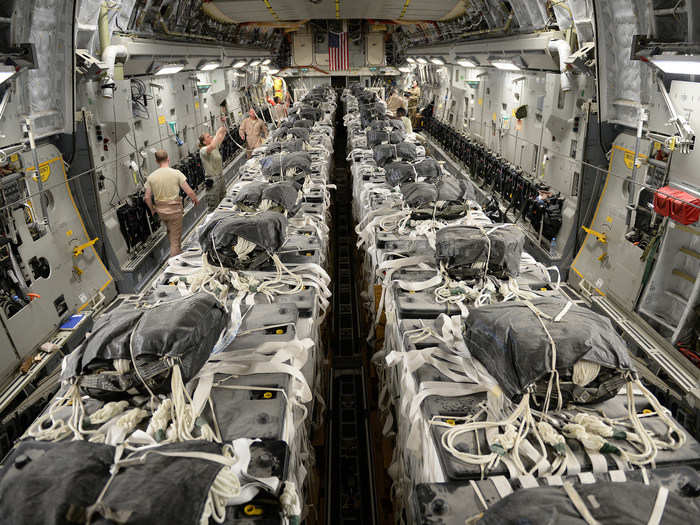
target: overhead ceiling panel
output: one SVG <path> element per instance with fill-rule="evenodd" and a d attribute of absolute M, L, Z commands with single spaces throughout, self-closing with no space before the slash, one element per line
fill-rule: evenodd
<path fill-rule="evenodd" d="M 267 6 L 265 0 L 213 0 L 209 3 L 216 7 L 226 16 L 236 22 L 274 21 L 278 19 L 282 21 L 309 19 L 336 19 L 336 0 L 269 0 L 270 10 Z M 390 19 L 417 20 L 436 20 L 442 18 L 452 10 L 458 2 L 457 0 L 412 0 L 407 4 L 406 0 L 338 0 L 340 19 Z"/>

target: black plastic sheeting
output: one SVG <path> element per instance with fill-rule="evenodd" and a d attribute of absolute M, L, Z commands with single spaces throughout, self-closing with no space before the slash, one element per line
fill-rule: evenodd
<path fill-rule="evenodd" d="M 420 207 L 440 201 L 451 202 L 465 202 L 467 198 L 467 185 L 466 181 L 457 179 L 451 176 L 445 176 L 436 184 L 425 182 L 411 182 L 403 184 L 400 187 L 404 200 L 409 207 L 414 208 Z"/>
<path fill-rule="evenodd" d="M 271 211 L 249 216 L 222 215 L 218 217 L 214 216 L 200 231 L 199 240 L 202 250 L 206 253 L 211 264 L 217 265 L 221 264 L 226 267 L 239 269 L 249 267 L 249 263 L 239 260 L 233 249 L 239 236 L 259 247 L 259 253 L 249 256 L 249 259 L 257 260 L 264 254 L 278 251 L 286 241 L 287 219 L 283 214 Z M 259 264 L 267 261 L 267 257 L 261 258 Z"/>
<path fill-rule="evenodd" d="M 135 525 L 159 523 L 174 525 L 188 525 L 199 522 L 211 485 L 223 467 L 220 463 L 202 459 L 175 457 L 149 452 L 143 462 L 121 468 L 109 485 L 99 505 L 95 505 L 110 476 L 110 469 L 114 460 L 115 447 L 83 441 L 70 441 L 59 443 L 24 441 L 15 448 L 3 463 L 0 473 L 0 523 L 16 525 L 54 525 L 86 522 L 89 514 L 91 525 L 106 525 L 120 522 Z M 221 454 L 221 445 L 203 441 L 193 441 L 188 443 L 165 445 L 156 450 L 164 452 L 194 451 Z M 137 452 L 137 457 L 145 453 Z"/>
<path fill-rule="evenodd" d="M 134 388 L 143 393 L 148 392 L 141 380 L 146 380 L 151 391 L 160 393 L 169 391 L 169 374 L 171 366 L 164 358 L 174 359 L 179 365 L 185 382 L 194 377 L 209 357 L 221 333 L 227 325 L 228 317 L 222 305 L 210 294 L 202 292 L 148 309 L 138 308 L 131 304 L 123 304 L 98 319 L 92 331 L 83 344 L 67 357 L 61 380 L 69 381 L 80 376 L 80 386 L 96 398 L 110 398 L 123 397 Z M 138 375 L 131 369 L 127 374 L 115 374 L 113 364 L 114 359 L 127 359 L 138 368 Z M 110 373 L 100 373 L 105 370 Z"/>
<path fill-rule="evenodd" d="M 483 265 L 488 261 L 488 271 L 497 276 L 504 275 L 514 277 L 518 275 L 524 243 L 524 234 L 517 225 L 507 224 L 492 224 L 481 229 L 470 226 L 449 226 L 438 231 L 436 237 L 436 256 L 438 264 L 444 263 L 449 274 L 454 278 L 460 280 L 482 275 L 484 271 Z"/>
<path fill-rule="evenodd" d="M 551 350 L 548 336 L 532 310 L 523 302 L 506 302 L 477 308 L 470 308 L 466 324 L 465 342 L 471 354 L 483 364 L 509 398 L 514 399 L 523 394 L 528 387 L 542 380 L 547 381 L 551 371 Z M 611 325 L 610 320 L 586 308 L 574 304 L 559 322 L 542 319 L 556 345 L 556 367 L 562 381 L 569 376 L 575 363 L 582 359 L 600 364 L 603 368 L 599 378 L 621 376 L 624 372 L 633 370 L 633 365 L 624 342 Z M 559 298 L 543 297 L 530 301 L 536 308 L 553 319 L 563 310 L 567 302 Z M 589 402 L 601 401 L 617 394 L 621 385 L 617 383 L 612 392 L 602 389 L 596 393 L 591 386 Z"/>
<path fill-rule="evenodd" d="M 388 132 L 383 130 L 369 130 L 367 133 L 367 143 L 370 148 L 380 144 L 385 144 L 389 143 L 393 144 L 397 144 L 405 140 L 405 134 L 399 131 Z"/>
<path fill-rule="evenodd" d="M 268 180 L 276 176 L 286 178 L 289 170 L 294 170 L 296 174 L 306 174 L 310 173 L 312 160 L 308 152 L 300 151 L 299 152 L 275 154 L 265 157 L 261 160 L 262 171 L 264 175 Z"/>
<path fill-rule="evenodd" d="M 386 174 L 387 183 L 393 187 L 406 182 L 415 182 L 417 177 L 425 178 L 424 182 L 433 183 L 437 182 L 442 176 L 442 171 L 438 162 L 431 158 L 427 158 L 419 162 L 411 163 L 398 161 L 389 163 L 384 166 Z"/>
<path fill-rule="evenodd" d="M 395 159 L 407 161 L 414 161 L 417 156 L 417 150 L 415 144 L 408 142 L 402 142 L 398 144 L 382 144 L 378 145 L 373 148 L 375 161 L 379 166 L 383 167 L 390 161 Z"/>
<path fill-rule="evenodd" d="M 268 184 L 262 191 L 261 196 L 261 200 L 270 200 L 280 207 L 287 211 L 290 215 L 294 215 L 300 207 L 301 203 L 299 192 L 299 186 L 293 182 L 281 182 L 274 184 Z"/>
<path fill-rule="evenodd" d="M 494 504 L 487 510 L 479 521 L 479 525 L 522 525 L 526 524 L 569 525 L 583 525 L 587 523 L 573 504 L 563 487 L 550 486 L 519 490 Z M 635 482 L 598 482 L 593 484 L 576 484 L 574 487 L 594 519 L 600 524 L 630 525 L 648 523 L 656 501 L 659 487 Z M 687 525 L 695 520 L 692 516 L 698 516 L 700 512 L 700 503 L 698 497 L 684 497 L 671 492 L 668 496 L 661 520 L 661 525 Z"/>
<path fill-rule="evenodd" d="M 264 182 L 252 182 L 242 186 L 234 199 L 234 203 L 244 205 L 250 208 L 257 208 L 262 198 L 262 190 L 269 184 Z"/>

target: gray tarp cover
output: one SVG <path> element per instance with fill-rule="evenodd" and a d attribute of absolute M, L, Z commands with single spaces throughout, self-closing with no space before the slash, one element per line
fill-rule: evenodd
<path fill-rule="evenodd" d="M 114 447 L 82 441 L 70 441 L 59 443 L 23 441 L 10 454 L 0 470 L 0 523 L 16 525 L 66 525 L 85 522 L 86 510 L 95 503 L 110 477 L 109 470 L 114 460 Z M 121 469 L 110 484 L 102 500 L 105 507 L 113 512 L 130 512 L 125 522 L 131 525 L 151 525 L 155 523 L 173 525 L 189 525 L 199 523 L 210 488 L 223 465 L 208 460 L 162 456 L 151 452 L 142 464 L 137 464 Z M 195 451 L 221 454 L 221 445 L 201 441 L 179 444 L 165 445 L 157 449 L 164 452 Z M 91 525 L 115 525 L 115 521 L 104 518 L 104 511 L 92 514 Z"/>
<path fill-rule="evenodd" d="M 397 131 L 388 132 L 383 130 L 369 130 L 367 133 L 367 143 L 369 147 L 373 147 L 379 144 L 386 143 L 397 144 L 405 140 L 405 134 L 401 132 Z"/>
<path fill-rule="evenodd" d="M 522 302 L 507 302 L 470 309 L 466 324 L 465 342 L 470 352 L 494 377 L 507 396 L 511 399 L 524 392 L 527 387 L 548 376 L 551 371 L 551 350 L 548 337 L 533 311 Z M 544 323 L 556 344 L 556 367 L 559 372 L 570 371 L 576 362 L 583 359 L 597 363 L 606 368 L 617 370 L 633 370 L 632 364 L 624 342 L 612 327 L 610 320 L 586 308 L 573 304 L 561 321 L 555 322 L 543 319 Z M 566 305 L 564 300 L 544 297 L 531 300 L 533 305 L 548 316 L 556 317 Z"/>
<path fill-rule="evenodd" d="M 269 200 L 282 207 L 292 215 L 298 210 L 300 204 L 299 199 L 299 186 L 293 182 L 286 181 L 274 184 L 269 184 L 262 190 L 261 199 L 264 200 Z"/>
<path fill-rule="evenodd" d="M 275 154 L 265 157 L 261 161 L 263 175 L 269 179 L 277 175 L 281 175 L 286 176 L 287 169 L 295 169 L 300 172 L 306 173 L 310 172 L 312 160 L 308 152 L 300 151 L 298 152 Z"/>
<path fill-rule="evenodd" d="M 130 304 L 121 305 L 98 319 L 93 330 L 82 345 L 67 357 L 62 379 L 68 380 L 74 377 L 94 374 L 99 368 L 111 368 L 111 360 L 120 359 L 134 359 L 144 377 L 143 367 L 159 361 L 165 356 L 178 359 L 185 382 L 195 376 L 209 356 L 228 320 L 228 316 L 220 303 L 210 294 L 202 292 L 148 309 L 139 309 Z M 168 377 L 163 377 L 159 385 L 154 380 L 149 386 L 153 389 L 169 389 Z M 137 388 L 141 386 L 140 380 L 129 373 L 130 382 Z M 130 386 L 128 380 L 124 386 Z"/>
<path fill-rule="evenodd" d="M 407 142 L 402 142 L 398 144 L 382 144 L 378 145 L 373 148 L 375 161 L 378 165 L 384 167 L 391 159 L 399 159 L 409 161 L 415 160 L 417 155 L 415 144 Z"/>
<path fill-rule="evenodd" d="M 201 229 L 199 236 L 199 240 L 202 250 L 208 254 L 216 250 L 221 252 L 231 250 L 236 241 L 236 237 L 241 237 L 268 251 L 274 252 L 279 250 L 286 240 L 287 220 L 284 215 L 276 212 L 264 212 L 256 215 L 246 216 L 232 215 L 214 218 Z"/>
<path fill-rule="evenodd" d="M 439 201 L 464 203 L 467 184 L 466 183 L 451 176 L 445 176 L 436 184 L 425 182 L 411 182 L 402 184 L 400 188 L 403 195 L 404 201 L 410 208 L 417 208 Z"/>
<path fill-rule="evenodd" d="M 442 176 L 442 172 L 439 163 L 431 158 L 427 158 L 419 162 L 414 163 L 400 162 L 391 162 L 385 165 L 387 183 L 392 186 L 396 186 L 405 182 L 411 181 L 415 181 L 416 177 L 421 177 L 425 178 L 425 182 L 434 183 Z"/>
<path fill-rule="evenodd" d="M 483 517 L 478 521 L 479 525 L 585 525 L 586 521 L 581 516 L 562 487 L 540 487 L 519 490 L 494 504 L 485 512 Z M 657 498 L 659 487 L 633 482 L 598 482 L 593 484 L 577 484 L 574 489 L 581 496 L 593 518 L 602 525 L 635 525 L 648 523 Z M 698 498 L 685 497 L 670 492 L 659 524 L 664 525 L 688 525 L 697 521 L 700 511 Z"/>
<path fill-rule="evenodd" d="M 241 203 L 251 207 L 257 207 L 261 200 L 263 190 L 268 184 L 264 182 L 251 182 L 242 186 L 234 199 L 234 203 Z"/>
<path fill-rule="evenodd" d="M 520 228 L 510 224 L 505 225 L 493 224 L 484 228 L 483 232 L 478 227 L 464 226 L 451 226 L 438 230 L 436 238 L 436 256 L 438 264 L 445 263 L 449 273 L 458 277 L 462 271 L 468 271 L 476 263 L 489 261 L 489 268 L 504 268 L 508 275 L 515 277 L 519 272 L 520 261 L 524 243 L 524 235 Z M 484 231 L 489 235 L 487 240 Z"/>

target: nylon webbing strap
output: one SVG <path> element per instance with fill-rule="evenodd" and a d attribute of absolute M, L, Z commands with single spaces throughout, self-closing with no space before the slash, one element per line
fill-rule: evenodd
<path fill-rule="evenodd" d="M 657 495 L 651 515 L 646 525 L 658 525 L 660 524 L 668 497 L 669 490 L 664 486 L 660 486 Z"/>
<path fill-rule="evenodd" d="M 581 497 L 570 482 L 564 482 L 563 487 L 567 495 L 576 509 L 587 524 L 588 525 L 600 525 L 598 521 L 594 519 L 592 515 Z"/>

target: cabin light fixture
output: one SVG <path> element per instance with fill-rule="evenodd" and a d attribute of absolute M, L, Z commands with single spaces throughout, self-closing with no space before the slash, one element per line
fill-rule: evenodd
<path fill-rule="evenodd" d="M 154 64 L 152 69 L 152 73 L 157 76 L 168 75 L 177 73 L 181 71 L 185 68 L 185 64 L 181 63 L 165 63 L 163 64 Z"/>
<path fill-rule="evenodd" d="M 259 59 L 255 59 L 251 61 L 249 65 L 252 67 L 254 67 L 259 66 L 262 62 L 263 61 Z"/>
<path fill-rule="evenodd" d="M 408 62 L 410 64 L 415 64 L 416 62 L 416 60 L 412 57 L 406 57 L 406 62 Z"/>
<path fill-rule="evenodd" d="M 0 85 L 12 78 L 17 72 L 16 67 L 12 66 L 4 65 L 0 67 Z"/>
<path fill-rule="evenodd" d="M 247 60 L 243 59 L 236 59 L 233 63 L 231 67 L 235 69 L 237 69 L 241 68 L 247 64 Z"/>
<path fill-rule="evenodd" d="M 522 58 L 518 57 L 508 58 L 490 57 L 489 60 L 490 64 L 497 68 L 497 69 L 509 71 L 519 71 L 527 67 Z"/>
<path fill-rule="evenodd" d="M 262 61 L 262 65 L 266 66 L 270 64 L 272 61 L 272 59 L 271 58 L 267 58 Z"/>
<path fill-rule="evenodd" d="M 431 57 L 430 60 L 431 63 L 436 65 L 443 66 L 445 65 L 445 61 L 440 57 Z"/>
<path fill-rule="evenodd" d="M 270 69 L 266 72 L 270 75 L 275 75 L 279 73 L 280 71 L 279 69 L 275 68 L 271 69 Z"/>
<path fill-rule="evenodd" d="M 198 65 L 198 69 L 201 71 L 211 71 L 221 67 L 221 62 L 219 61 L 203 61 Z"/>
<path fill-rule="evenodd" d="M 457 58 L 456 62 L 459 66 L 467 68 L 474 68 L 479 66 L 479 62 L 473 57 L 460 57 L 458 58 Z"/>
<path fill-rule="evenodd" d="M 666 74 L 677 75 L 700 75 L 700 56 L 696 55 L 653 55 L 648 58 L 648 61 Z"/>
<path fill-rule="evenodd" d="M 423 57 L 417 57 L 416 60 L 418 64 L 424 65 L 428 63 L 428 61 Z"/>
<path fill-rule="evenodd" d="M 412 70 L 413 69 L 409 66 L 401 66 L 397 69 L 402 73 L 410 73 Z"/>

